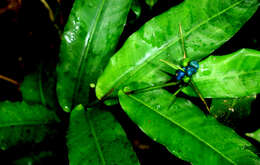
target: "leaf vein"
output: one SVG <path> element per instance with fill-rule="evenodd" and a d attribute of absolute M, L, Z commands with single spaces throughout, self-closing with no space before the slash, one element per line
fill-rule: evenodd
<path fill-rule="evenodd" d="M 141 100 L 131 95 L 127 95 L 136 101 L 142 104 L 149 109 L 152 110 L 152 111 L 160 116 L 161 116 L 168 121 L 174 124 L 178 127 L 189 133 L 191 135 L 204 144 L 215 151 L 216 152 L 221 156 L 231 163 L 234 164 L 236 164 L 233 160 L 228 157 L 220 152 L 219 150 L 210 144 L 208 143 L 203 139 L 202 139 L 197 135 L 188 129 L 184 127 L 177 122 L 169 118 L 163 114 L 159 112 L 152 108 L 152 107 Z"/>
<path fill-rule="evenodd" d="M 92 123 L 90 118 L 89 117 L 87 113 L 86 112 L 86 117 L 90 127 L 92 135 L 93 135 L 97 150 L 100 157 L 101 161 L 103 165 L 107 165 L 106 164 L 103 153 L 102 152 L 98 139 L 94 128 L 93 123 Z"/>

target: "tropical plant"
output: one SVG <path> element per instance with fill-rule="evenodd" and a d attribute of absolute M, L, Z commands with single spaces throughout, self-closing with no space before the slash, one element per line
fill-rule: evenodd
<path fill-rule="evenodd" d="M 153 140 L 163 145 L 175 156 L 192 164 L 260 164 L 260 159 L 257 154 L 257 147 L 250 142 L 256 142 L 246 136 L 242 137 L 238 126 L 240 121 L 248 117 L 251 113 L 251 105 L 260 91 L 260 51 L 248 48 L 244 48 L 225 55 L 217 55 L 216 50 L 233 37 L 256 12 L 260 3 L 259 0 L 186 0 L 174 6 L 149 20 L 133 33 L 123 26 L 138 27 L 142 18 L 143 3 L 147 3 L 149 11 L 153 11 L 160 2 L 153 0 L 140 1 L 134 0 L 75 0 L 62 36 L 58 63 L 55 70 L 48 60 L 43 62 L 35 72 L 27 76 L 21 86 L 23 102 L 1 102 L 0 107 L 0 146 L 1 150 L 7 150 L 19 144 L 29 143 L 41 143 L 48 134 L 54 136 L 59 127 L 49 127 L 54 123 L 67 128 L 64 124 L 69 120 L 66 138 L 69 164 L 75 165 L 86 164 L 139 164 L 136 154 L 124 130 L 114 115 L 114 111 L 124 111 L 131 120 L 147 135 Z M 43 151 L 37 157 L 37 161 L 43 157 L 53 156 L 50 152 Z M 259 130 L 247 135 L 259 141 Z M 137 14 L 135 19 L 129 18 L 129 11 Z M 15 163 L 31 161 L 26 158 Z M 190 75 L 189 69 L 194 69 Z M 180 73 L 184 75 L 180 79 Z"/>

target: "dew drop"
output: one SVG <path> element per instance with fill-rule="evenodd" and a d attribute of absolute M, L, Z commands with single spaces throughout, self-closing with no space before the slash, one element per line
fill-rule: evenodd
<path fill-rule="evenodd" d="M 66 112 L 70 112 L 70 108 L 68 106 L 64 106 L 64 111 Z"/>

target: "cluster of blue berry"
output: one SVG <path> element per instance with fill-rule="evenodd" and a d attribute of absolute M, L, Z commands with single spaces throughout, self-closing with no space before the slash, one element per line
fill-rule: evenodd
<path fill-rule="evenodd" d="M 197 61 L 190 61 L 192 62 L 187 62 L 185 66 L 185 63 L 183 66 L 185 67 L 181 68 L 184 70 L 177 70 L 176 79 L 179 80 L 177 81 L 182 80 L 187 83 L 190 81 L 190 77 L 194 74 L 196 73 L 199 68 L 199 65 Z"/>

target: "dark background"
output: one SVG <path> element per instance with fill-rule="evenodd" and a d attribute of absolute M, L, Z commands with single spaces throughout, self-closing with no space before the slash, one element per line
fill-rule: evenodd
<path fill-rule="evenodd" d="M 60 35 L 64 27 L 74 0 L 51 0 L 47 1 L 53 11 L 55 18 L 55 22 L 52 22 L 49 17 L 48 11 L 40 0 L 0 0 L 0 75 L 3 75 L 22 83 L 24 76 L 36 70 L 39 64 L 43 61 L 52 61 L 57 62 L 58 52 L 59 54 Z M 111 108 L 119 110 L 113 112 L 126 131 L 128 136 L 132 143 L 139 159 L 142 164 L 189 164 L 178 159 L 168 152 L 166 148 L 159 144 L 154 142 L 139 130 L 137 126 L 119 109 L 121 108 L 116 106 Z M 44 157 L 39 164 L 46 164 L 50 162 L 62 164 L 67 164 L 67 150 L 65 144 L 65 139 L 68 117 L 66 114 L 61 114 L 65 121 L 63 125 L 55 126 L 60 130 L 56 137 L 51 137 L 40 144 L 33 144 L 19 145 L 4 152 L 0 150 L 0 161 L 6 161 L 11 164 L 12 160 L 16 160 L 25 156 L 37 156 L 41 151 L 52 152 L 51 156 Z M 213 54 L 227 54 L 243 48 L 251 48 L 260 50 L 259 36 L 260 32 L 260 27 L 259 23 L 260 17 L 260 9 L 256 13 L 234 37 Z M 118 49 L 122 46 L 127 37 L 143 25 L 146 21 L 159 14 L 165 11 L 171 7 L 181 2 L 181 0 L 160 0 L 152 9 L 145 4 L 144 1 L 141 1 L 142 11 L 141 16 L 137 19 L 134 13 L 131 11 L 128 17 L 128 22 L 120 39 Z M 257 107 L 259 103 L 259 96 L 253 103 L 251 115 L 247 118 L 240 121 L 239 126 L 236 131 L 243 136 L 245 132 L 256 130 L 260 126 L 258 121 L 259 111 Z M 0 79 L 0 101 L 8 100 L 15 101 L 21 101 L 21 94 L 17 86 L 4 80 Z M 259 150 L 259 143 L 251 139 L 247 139 L 251 142 L 256 145 Z"/>

